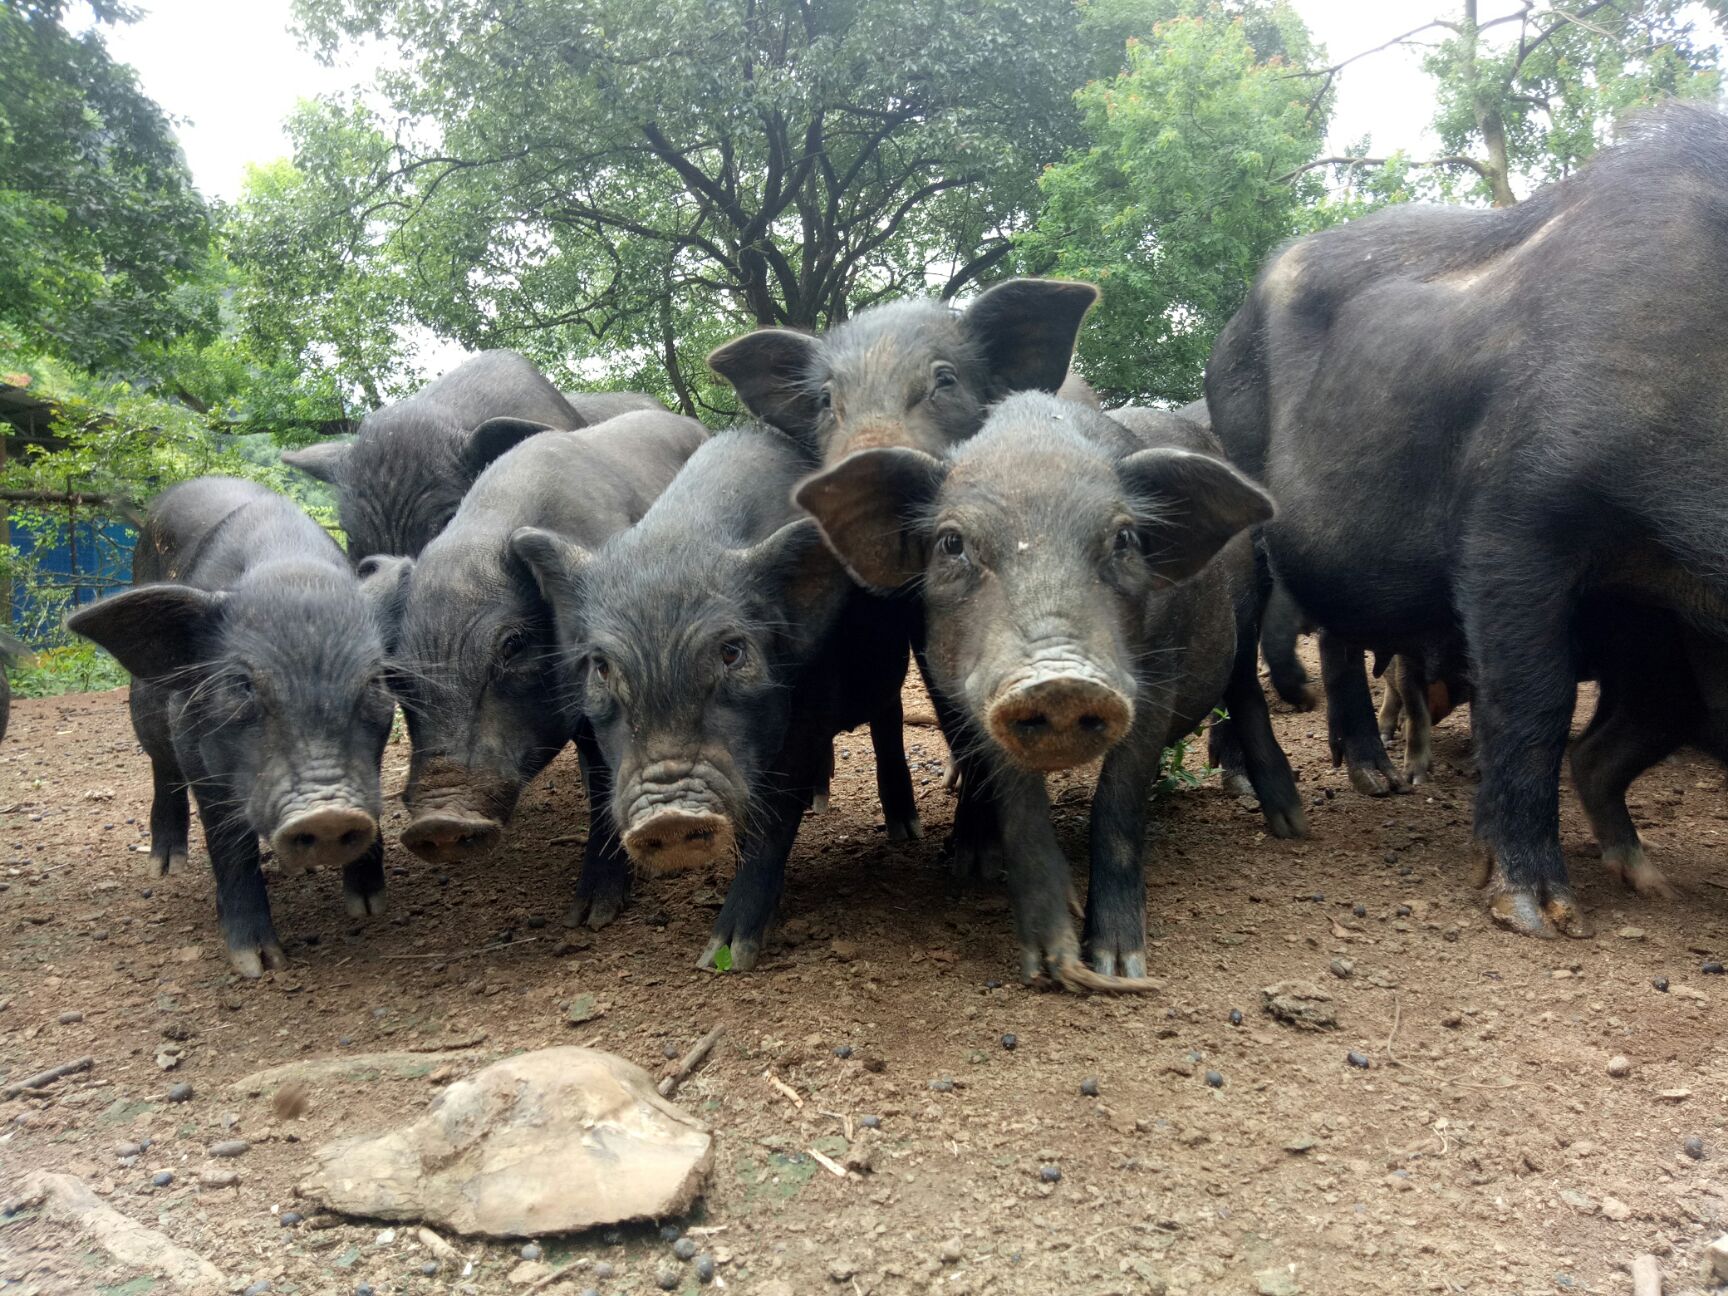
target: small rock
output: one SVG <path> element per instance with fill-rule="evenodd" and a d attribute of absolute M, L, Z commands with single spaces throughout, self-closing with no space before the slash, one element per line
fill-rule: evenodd
<path fill-rule="evenodd" d="M 852 1057 L 853 1053 L 853 1049 L 851 1045 L 847 1044 L 842 1044 L 835 1047 L 833 1051 L 835 1057 L 842 1059 L 848 1059 Z"/>
<path fill-rule="evenodd" d="M 705 1285 L 713 1281 L 715 1274 L 715 1257 L 705 1252 L 697 1256 L 695 1264 L 695 1270 L 698 1281 Z"/>
<path fill-rule="evenodd" d="M 1724 975 L 1725 969 L 1723 962 L 1715 960 L 1706 960 L 1701 966 L 1701 972 L 1706 975 Z"/>
<path fill-rule="evenodd" d="M 1039 1172 L 1039 1177 L 1042 1182 L 1053 1184 L 1061 1181 L 1062 1175 L 1060 1167 L 1053 1164 L 1047 1164 L 1040 1167 Z"/>
<path fill-rule="evenodd" d="M 208 1155 L 219 1158 L 234 1158 L 245 1154 L 251 1146 L 246 1140 L 238 1139 L 231 1139 L 217 1142 L 208 1148 Z"/>
<path fill-rule="evenodd" d="M 1212 1070 L 1208 1070 L 1205 1074 L 1204 1079 L 1206 1086 L 1216 1089 L 1224 1086 L 1224 1077 L 1218 1071 Z"/>
<path fill-rule="evenodd" d="M 869 1129 L 879 1129 L 882 1123 L 880 1116 L 872 1114 L 867 1114 L 859 1117 L 859 1123 L 862 1128 Z"/>
<path fill-rule="evenodd" d="M 658 1231 L 661 1240 L 669 1243 L 674 1242 L 682 1235 L 682 1230 L 675 1224 L 667 1224 L 661 1226 Z"/>
<path fill-rule="evenodd" d="M 1367 917 L 1367 907 L 1361 903 L 1357 903 L 1352 906 L 1352 915 L 1359 918 Z"/>
<path fill-rule="evenodd" d="M 601 1261 L 594 1266 L 594 1276 L 597 1280 L 604 1281 L 609 1280 L 615 1276 L 616 1270 L 614 1265 L 609 1262 Z"/>
<path fill-rule="evenodd" d="M 167 1187 L 173 1183 L 174 1176 L 171 1170 L 157 1171 L 152 1177 L 151 1182 L 154 1187 Z M 1700 1157 L 1703 1152 L 1700 1143 Z"/>
<path fill-rule="evenodd" d="M 1016 1034 L 1010 1033 L 1006 1033 L 1001 1036 L 1000 1041 L 1002 1048 L 1009 1051 L 1013 1051 L 1017 1046 L 1018 1042 Z"/>
<path fill-rule="evenodd" d="M 839 1283 L 848 1282 L 858 1271 L 859 1267 L 855 1261 L 848 1257 L 840 1256 L 830 1261 L 827 1272 L 830 1280 Z"/>
<path fill-rule="evenodd" d="M 1660 992 L 1667 992 L 1669 989 L 1669 979 L 1663 976 L 1658 976 L 1653 978 L 1651 983 L 1654 989 Z"/>
<path fill-rule="evenodd" d="M 673 1252 L 677 1259 L 688 1262 L 693 1259 L 697 1250 L 696 1243 L 688 1237 L 684 1237 L 677 1240 L 673 1245 Z"/>
<path fill-rule="evenodd" d="M 1709 1245 L 1705 1254 L 1706 1271 L 1717 1284 L 1728 1284 L 1728 1234 L 1724 1234 Z"/>
<path fill-rule="evenodd" d="M 942 1244 L 939 1253 L 939 1259 L 942 1264 L 947 1265 L 958 1264 L 963 1258 L 963 1253 L 960 1241 L 956 1239 L 949 1239 Z"/>
<path fill-rule="evenodd" d="M 568 1005 L 565 1014 L 567 1023 L 574 1025 L 584 1024 L 602 1015 L 604 1010 L 597 1006 L 595 995 L 591 993 L 585 993 L 575 997 Z"/>
<path fill-rule="evenodd" d="M 842 1162 L 845 1169 L 861 1174 L 871 1173 L 874 1169 L 874 1156 L 872 1146 L 867 1142 L 859 1138 L 850 1144 Z"/>
<path fill-rule="evenodd" d="M 1293 1154 L 1300 1154 L 1305 1153 L 1317 1145 L 1317 1140 L 1310 1136 L 1301 1135 L 1288 1140 L 1283 1146 L 1284 1150 Z"/>
<path fill-rule="evenodd" d="M 843 962 L 852 962 L 859 956 L 860 948 L 857 942 L 841 939 L 834 939 L 830 945 L 830 949 L 835 958 Z"/>
<path fill-rule="evenodd" d="M 303 1221 L 303 1217 L 300 1213 L 293 1211 L 284 1211 L 278 1218 L 279 1227 L 292 1228 L 298 1225 Z"/>
<path fill-rule="evenodd" d="M 530 1259 L 526 1258 L 508 1272 L 506 1279 L 511 1285 L 528 1286 L 543 1284 L 555 1271 L 553 1266 L 542 1261 L 537 1257 Z M 540 1248 L 534 1247 L 537 1253 Z"/>
<path fill-rule="evenodd" d="M 263 1296 L 273 1290 L 271 1282 L 267 1280 L 258 1280 L 245 1287 L 241 1296 Z"/>
<path fill-rule="evenodd" d="M 1441 1017 L 1441 1025 L 1446 1028 L 1455 1029 L 1462 1026 L 1465 1017 L 1461 1012 L 1454 1010 L 1448 1012 Z"/>
<path fill-rule="evenodd" d="M 1228 1019 L 1232 1026 L 1240 1026 L 1243 1021 L 1243 1015 L 1239 1009 L 1232 1009 L 1229 1014 Z"/>
<path fill-rule="evenodd" d="M 1349 1066 L 1360 1069 L 1367 1069 L 1372 1065 L 1367 1055 L 1357 1051 L 1350 1051 L 1347 1055 L 1347 1062 Z"/>
<path fill-rule="evenodd" d="M 1688 1158 L 1695 1160 L 1703 1160 L 1705 1156 L 1705 1147 L 1701 1136 L 1692 1135 L 1687 1137 L 1683 1143 L 1683 1151 Z"/>
<path fill-rule="evenodd" d="M 1617 1078 L 1623 1078 L 1631 1073 L 1632 1065 L 1629 1059 L 1623 1055 L 1616 1055 L 1608 1060 L 1607 1071 L 1610 1076 Z"/>
<path fill-rule="evenodd" d="M 439 1270 L 439 1265 L 437 1261 L 429 1260 L 421 1263 L 418 1267 L 418 1271 L 422 1276 L 431 1277 L 436 1275 Z"/>
<path fill-rule="evenodd" d="M 383 1229 L 375 1237 L 373 1245 L 377 1247 L 386 1247 L 394 1244 L 397 1236 L 396 1229 Z"/>
<path fill-rule="evenodd" d="M 1609 1196 L 1602 1200 L 1600 1209 L 1603 1216 L 1615 1222 L 1623 1222 L 1631 1218 L 1632 1210 L 1628 1205 L 1616 1198 Z"/>
<path fill-rule="evenodd" d="M 73 1010 L 60 1013 L 56 1019 L 59 1025 L 67 1025 L 79 1023 L 84 1020 L 84 1014 L 80 1011 Z"/>
<path fill-rule="evenodd" d="M 1577 1190 L 1569 1189 L 1562 1189 L 1558 1195 L 1562 1202 L 1579 1213 L 1585 1215 L 1594 1215 L 1598 1209 L 1598 1203 L 1587 1194 Z"/>
<path fill-rule="evenodd" d="M 1329 969 L 1334 976 L 1340 979 L 1348 979 L 1353 975 L 1354 965 L 1352 960 L 1345 958 L 1333 958 L 1329 964 Z"/>
<path fill-rule="evenodd" d="M 927 1086 L 931 1091 L 941 1093 L 953 1092 L 954 1087 L 954 1083 L 951 1079 L 943 1078 L 930 1081 Z"/>
<path fill-rule="evenodd" d="M 1258 1272 L 1254 1275 L 1258 1296 L 1298 1296 L 1302 1289 L 1288 1269 L 1281 1268 Z"/>
<path fill-rule="evenodd" d="M 1320 1030 L 1337 1026 L 1336 1010 L 1331 994 L 1313 983 L 1298 981 L 1285 981 L 1265 987 L 1261 991 L 1264 1009 L 1277 1020 L 1302 1029 Z"/>
<path fill-rule="evenodd" d="M 144 1150 L 142 1145 L 132 1142 L 123 1142 L 115 1145 L 114 1151 L 116 1156 L 123 1160 L 140 1156 Z"/>
<path fill-rule="evenodd" d="M 543 1251 L 539 1244 L 530 1242 L 523 1245 L 519 1252 L 520 1259 L 524 1261 L 537 1261 L 542 1259 Z"/>
<path fill-rule="evenodd" d="M 1691 1090 L 1684 1087 L 1658 1090 L 1655 1096 L 1664 1101 L 1678 1103 L 1686 1101 L 1691 1095 Z"/>
<path fill-rule="evenodd" d="M 1083 1096 L 1098 1097 L 1100 1092 L 1099 1080 L 1095 1077 L 1086 1077 L 1081 1081 L 1080 1091 Z"/>
<path fill-rule="evenodd" d="M 1646 934 L 1641 927 L 1629 926 L 1619 930 L 1618 935 L 1620 939 L 1631 941 L 1644 941 Z"/>
<path fill-rule="evenodd" d="M 237 1187 L 241 1181 L 238 1173 L 231 1170 L 209 1168 L 198 1171 L 198 1183 L 203 1188 L 222 1188 Z"/>
<path fill-rule="evenodd" d="M 167 1101 L 174 1103 L 183 1103 L 191 1100 L 194 1095 L 194 1089 L 189 1083 L 181 1082 L 170 1087 L 166 1095 Z"/>

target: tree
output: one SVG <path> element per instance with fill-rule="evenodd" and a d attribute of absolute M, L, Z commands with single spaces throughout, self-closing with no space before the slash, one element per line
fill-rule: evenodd
<path fill-rule="evenodd" d="M 1728 0 L 1517 0 L 1514 11 L 1483 19 L 1478 0 L 1461 0 L 1457 7 L 1385 43 L 1308 74 L 1324 95 L 1348 66 L 1396 45 L 1430 45 L 1424 67 L 1437 81 L 1435 128 L 1447 156 L 1416 164 L 1438 168 L 1440 195 L 1485 199 L 1500 207 L 1515 204 L 1519 182 L 1546 183 L 1569 174 L 1609 138 L 1615 120 L 1628 110 L 1669 97 L 1712 98 L 1720 91 L 1718 45 L 1697 42 L 1694 18 L 1702 12 L 1719 24 L 1728 16 Z M 1323 159 L 1312 165 L 1356 169 L 1380 164 L 1364 156 Z M 1468 178 L 1462 193 L 1455 179 Z"/>
<path fill-rule="evenodd" d="M 0 0 L 0 323 L 24 342 L 90 369 L 128 364 L 146 347 L 212 323 L 214 301 L 196 292 L 177 291 L 199 271 L 211 235 L 208 211 L 192 185 L 168 119 L 138 88 L 132 70 L 112 61 L 102 41 L 100 27 L 130 18 L 130 11 L 111 0 L 93 0 L 94 27 L 75 37 L 63 25 L 64 0 Z"/>
<path fill-rule="evenodd" d="M 406 64 L 380 80 L 394 127 L 373 126 L 390 151 L 366 176 L 353 216 L 365 226 L 359 256 L 397 260 L 414 284 L 415 311 L 423 323 L 472 345 L 516 345 L 534 355 L 579 355 L 629 369 L 656 355 L 684 408 L 696 408 L 701 355 L 688 344 L 756 323 L 818 328 L 875 299 L 934 289 L 951 294 L 1002 266 L 1037 200 L 1036 174 L 1076 140 L 1071 91 L 1084 74 L 1072 0 L 983 0 L 963 7 L 906 0 L 530 0 L 458 0 L 432 7 L 385 0 L 298 0 L 307 33 L 327 51 L 346 39 L 373 35 L 404 51 Z M 338 113 L 332 110 L 297 137 L 302 154 L 314 151 Z"/>
<path fill-rule="evenodd" d="M 1035 227 L 1018 241 L 1022 268 L 1094 281 L 1104 290 L 1080 345 L 1081 370 L 1112 401 L 1182 402 L 1197 396 L 1213 336 L 1235 311 L 1260 263 L 1278 243 L 1312 225 L 1311 210 L 1325 195 L 1315 175 L 1291 176 L 1319 152 L 1327 113 L 1309 110 L 1306 86 L 1290 77 L 1291 65 L 1312 57 L 1306 30 L 1285 5 L 1226 5 L 1202 2 L 1137 7 L 1175 13 L 1128 40 L 1126 70 L 1079 91 L 1089 145 L 1043 175 L 1044 209 Z M 1125 25 L 1120 7 L 1100 17 L 1115 34 Z"/>

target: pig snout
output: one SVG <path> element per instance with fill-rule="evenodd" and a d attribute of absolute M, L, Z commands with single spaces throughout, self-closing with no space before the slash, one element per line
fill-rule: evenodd
<path fill-rule="evenodd" d="M 428 862 L 442 864 L 483 857 L 496 848 L 502 839 L 502 826 L 494 819 L 470 812 L 454 810 L 427 812 L 419 815 L 404 828 L 401 837 L 402 844 L 413 853 Z"/>
<path fill-rule="evenodd" d="M 996 695 L 986 711 L 986 729 L 1014 762 L 1035 771 L 1051 772 L 1078 766 L 1101 756 L 1127 733 L 1133 718 L 1132 701 L 1119 690 L 1099 677 L 1066 669 L 1058 673 L 1040 673 L 1029 678 L 1024 675 Z"/>
<path fill-rule="evenodd" d="M 625 794 L 623 845 L 631 860 L 653 875 L 685 872 L 732 856 L 737 842 L 733 815 L 727 812 L 724 796 L 716 791 L 701 765 L 678 762 L 657 762 L 647 767 Z"/>
<path fill-rule="evenodd" d="M 376 818 L 364 810 L 353 806 L 329 805 L 316 807 L 293 815 L 280 825 L 270 837 L 270 842 L 279 862 L 289 870 L 342 866 L 356 859 L 374 843 L 379 832 Z"/>
<path fill-rule="evenodd" d="M 504 824 L 513 810 L 518 788 L 504 780 L 444 757 L 434 756 L 425 758 L 411 773 L 405 800 L 412 817 L 401 834 L 402 845 L 427 862 L 443 864 L 486 856 L 502 842 Z"/>

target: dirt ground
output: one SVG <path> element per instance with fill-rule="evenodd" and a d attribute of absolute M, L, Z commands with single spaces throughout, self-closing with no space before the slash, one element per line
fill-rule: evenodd
<path fill-rule="evenodd" d="M 1669 1294 L 1703 1291 L 1702 1249 L 1728 1227 L 1728 979 L 1701 970 L 1728 951 L 1723 770 L 1687 755 L 1659 766 L 1633 788 L 1633 813 L 1681 898 L 1646 902 L 1610 884 L 1568 789 L 1562 839 L 1596 933 L 1589 941 L 1537 942 L 1491 928 L 1470 885 L 1468 715 L 1439 727 L 1436 782 L 1416 794 L 1370 801 L 1329 765 L 1320 715 L 1274 716 L 1309 803 L 1311 841 L 1267 840 L 1258 813 L 1211 783 L 1167 798 L 1147 852 L 1152 966 L 1167 988 L 1138 998 L 1080 997 L 1019 986 L 1002 890 L 956 890 L 936 860 L 951 813 L 934 729 L 908 728 L 928 840 L 893 846 L 878 827 L 866 738 L 843 740 L 832 811 L 808 821 L 793 858 L 781 940 L 750 976 L 693 969 L 725 879 L 688 877 L 643 885 L 620 922 L 601 933 L 566 932 L 557 921 L 585 824 L 574 762 L 566 756 L 531 789 L 501 853 L 471 867 L 440 869 L 414 860 L 389 837 L 390 916 L 361 925 L 343 915 L 336 876 L 272 878 L 272 902 L 293 966 L 253 984 L 231 976 L 216 929 L 212 885 L 197 833 L 190 872 L 154 882 L 143 873 L 150 782 L 119 692 L 16 703 L 0 769 L 0 1071 L 13 1080 L 88 1053 L 92 1070 L 0 1105 L 0 1199 L 32 1168 L 71 1171 L 113 1207 L 212 1261 L 240 1292 L 506 1292 L 526 1290 L 516 1244 L 467 1242 L 431 1276 L 413 1228 L 321 1218 L 284 1228 L 311 1145 L 408 1121 L 442 1082 L 513 1050 L 576 1042 L 614 1051 L 654 1071 L 718 1023 L 728 1034 L 677 1100 L 713 1125 L 718 1149 L 706 1202 L 684 1225 L 719 1264 L 714 1286 L 750 1296 L 1219 1293 L 1629 1293 L 1634 1255 L 1660 1255 Z M 28 1207 L 0 1218 L 0 1293 L 173 1291 Z M 546 1240 L 545 1260 L 576 1267 L 549 1291 L 648 1294 L 669 1264 L 683 1293 L 705 1290 L 656 1229 L 646 1226 Z M 297 1120 L 228 1087 L 242 1075 L 282 1061 L 458 1045 L 459 1062 L 370 1072 L 317 1090 Z M 1260 988 L 1289 978 L 1316 982 L 1336 997 L 1337 1030 L 1298 1032 L 1264 1013 Z M 248 1139 L 234 1189 L 197 1186 L 210 1143 Z M 1058 806 L 1071 858 L 1084 860 L 1086 788 L 1070 781 Z M 844 1158 L 848 1134 L 869 1144 L 873 1170 L 836 1178 L 810 1151 Z M 400 740 L 386 754 L 386 788 L 400 787 L 408 752 Z M 586 994 L 597 1016 L 572 1026 L 567 1006 Z M 194 1086 L 190 1102 L 164 1100 L 175 1082 Z"/>

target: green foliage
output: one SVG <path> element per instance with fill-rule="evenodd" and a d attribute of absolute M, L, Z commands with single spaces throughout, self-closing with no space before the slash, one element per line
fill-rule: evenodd
<path fill-rule="evenodd" d="M 1226 709 L 1220 706 L 1214 709 L 1206 724 L 1192 733 L 1185 735 L 1161 753 L 1160 775 L 1152 790 L 1152 795 L 1163 795 L 1179 790 L 1188 790 L 1199 786 L 1219 771 L 1203 762 L 1193 767 L 1188 766 L 1193 745 L 1206 730 L 1228 717 Z"/>
<path fill-rule="evenodd" d="M 728 944 L 724 944 L 715 949 L 712 962 L 717 973 L 729 972 L 733 965 L 732 953 Z"/>
<path fill-rule="evenodd" d="M 103 690 L 124 686 L 128 681 L 127 673 L 111 656 L 88 641 L 77 640 L 39 651 L 29 663 L 13 666 L 7 670 L 14 696 L 22 698 L 33 698 L 55 696 L 67 693 Z"/>
<path fill-rule="evenodd" d="M 1325 187 L 1318 175 L 1291 176 L 1317 155 L 1326 125 L 1325 105 L 1310 107 L 1311 86 L 1290 73 L 1314 55 L 1305 31 L 1284 4 L 1171 3 L 1146 8 L 1204 11 L 1161 21 L 1142 38 L 1129 38 L 1125 71 L 1078 92 L 1090 145 L 1043 175 L 1044 208 L 1035 227 L 1018 240 L 1022 268 L 1098 282 L 1104 293 L 1080 347 L 1081 370 L 1110 402 L 1181 402 L 1196 398 L 1213 337 L 1239 305 L 1254 272 L 1273 246 L 1311 226 Z M 1251 34 L 1258 28 L 1266 45 L 1277 49 L 1264 59 Z M 1227 11 L 1251 8 L 1256 24 Z M 1124 3 L 1114 0 L 1111 23 L 1118 24 Z"/>
<path fill-rule="evenodd" d="M 213 326 L 214 301 L 199 292 L 182 290 L 196 274 L 209 244 L 209 214 L 191 183 L 167 117 L 138 89 L 134 74 L 110 59 L 97 26 L 75 37 L 63 25 L 62 5 L 51 0 L 0 0 L 0 324 L 33 346 L 85 367 L 98 368 L 129 362 L 150 345 Z M 93 6 L 99 24 L 130 17 L 122 6 L 104 3 Z"/>

